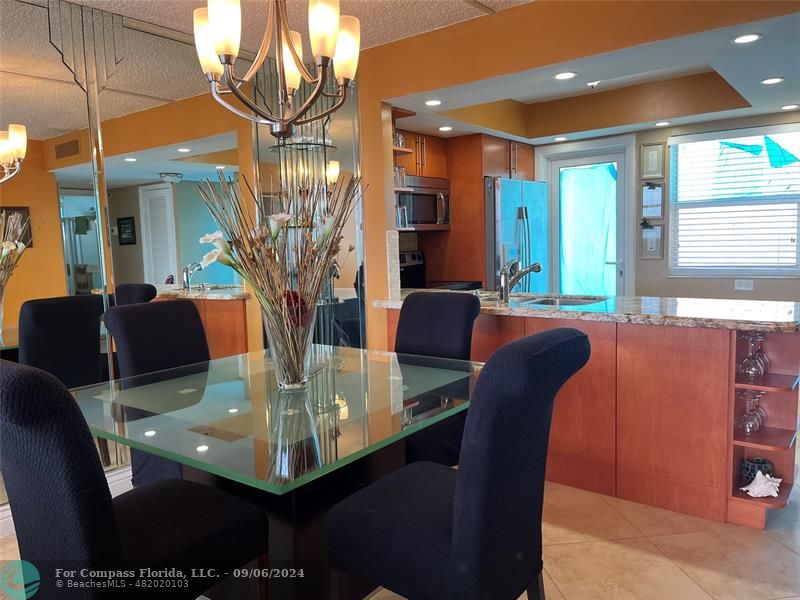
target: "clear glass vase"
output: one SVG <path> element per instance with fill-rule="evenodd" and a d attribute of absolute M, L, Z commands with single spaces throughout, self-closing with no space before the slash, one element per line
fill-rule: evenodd
<path fill-rule="evenodd" d="M 293 390 L 281 390 L 271 398 L 269 408 L 270 445 L 268 481 L 280 484 L 289 482 L 321 466 L 320 444 L 315 419 L 307 389 L 295 389 Z"/>
<path fill-rule="evenodd" d="M 269 356 L 273 364 L 278 387 L 283 390 L 304 389 L 311 371 L 311 348 L 316 318 L 316 304 L 309 306 L 290 305 L 281 310 L 262 307 L 263 319 L 267 336 Z"/>

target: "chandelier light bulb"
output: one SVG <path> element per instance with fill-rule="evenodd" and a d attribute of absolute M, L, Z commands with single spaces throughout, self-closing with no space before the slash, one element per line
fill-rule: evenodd
<path fill-rule="evenodd" d="M 309 0 L 308 7 L 309 31 L 311 49 L 315 58 L 325 57 L 332 58 L 336 49 L 337 39 L 339 32 L 340 15 L 339 0 Z"/>
<path fill-rule="evenodd" d="M 8 131 L 0 131 L 0 162 L 4 165 L 11 165 L 14 161 L 13 154 L 11 150 L 11 145 Z"/>
<path fill-rule="evenodd" d="M 241 33 L 241 11 L 240 0 L 208 0 L 208 11 L 207 15 L 211 39 L 215 54 L 235 57 L 239 54 Z"/>
<path fill-rule="evenodd" d="M 8 137 L 9 148 L 13 159 L 17 160 L 21 160 L 25 158 L 27 146 L 27 139 L 26 128 L 24 125 L 16 124 L 9 124 Z"/>
<path fill-rule="evenodd" d="M 333 185 L 338 179 L 340 172 L 340 162 L 336 160 L 332 160 L 328 162 L 326 173 L 326 177 L 329 185 Z"/>
<path fill-rule="evenodd" d="M 221 76 L 223 72 L 223 66 L 218 57 L 215 49 L 208 17 L 208 8 L 198 8 L 193 11 L 193 23 L 195 44 L 198 57 L 203 72 L 208 76 Z"/>
<path fill-rule="evenodd" d="M 282 46 L 282 52 L 287 92 L 291 93 L 298 89 L 301 81 L 301 74 L 297 67 L 288 44 L 292 44 L 301 62 L 303 61 L 301 33 L 294 31 L 290 31 L 288 43 L 284 40 Z"/>
<path fill-rule="evenodd" d="M 339 30 L 334 56 L 334 68 L 337 79 L 340 84 L 345 80 L 354 80 L 358 65 L 360 48 L 360 23 L 359 19 L 353 16 L 344 15 L 340 17 Z"/>

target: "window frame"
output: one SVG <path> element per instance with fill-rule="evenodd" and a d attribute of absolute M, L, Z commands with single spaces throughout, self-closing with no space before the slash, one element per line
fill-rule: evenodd
<path fill-rule="evenodd" d="M 710 266 L 689 267 L 677 265 L 677 244 L 679 233 L 678 208 L 714 207 L 752 205 L 795 204 L 800 212 L 800 194 L 763 197 L 745 196 L 723 200 L 701 200 L 680 202 L 680 207 L 677 198 L 677 148 L 678 144 L 706 141 L 721 141 L 743 137 L 784 133 L 800 132 L 800 124 L 777 125 L 733 130 L 725 130 L 691 135 L 673 136 L 668 139 L 669 170 L 667 183 L 669 190 L 668 276 L 676 278 L 739 278 L 800 279 L 800 216 L 797 225 L 796 262 L 794 266 L 745 267 L 737 266 L 726 267 Z"/>

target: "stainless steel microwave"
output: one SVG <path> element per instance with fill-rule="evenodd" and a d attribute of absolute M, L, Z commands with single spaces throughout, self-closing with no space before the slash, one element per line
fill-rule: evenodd
<path fill-rule="evenodd" d="M 406 187 L 397 192 L 397 207 L 405 208 L 404 217 L 408 225 L 399 228 L 418 231 L 431 230 L 445 230 L 450 228 L 450 185 L 447 179 L 427 177 L 405 176 Z"/>

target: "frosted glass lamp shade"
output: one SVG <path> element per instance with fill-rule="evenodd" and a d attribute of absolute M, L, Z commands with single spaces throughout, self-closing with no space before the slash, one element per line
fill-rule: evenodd
<path fill-rule="evenodd" d="M 216 54 L 238 56 L 240 46 L 241 30 L 241 11 L 240 0 L 208 0 L 208 20 L 213 47 Z"/>
<path fill-rule="evenodd" d="M 358 65 L 360 46 L 360 23 L 358 18 L 351 16 L 342 16 L 340 20 L 340 28 L 334 56 L 334 70 L 340 84 L 344 79 L 354 80 Z"/>
<path fill-rule="evenodd" d="M 309 0 L 308 10 L 310 43 L 313 55 L 317 58 L 324 56 L 330 58 L 334 56 L 339 29 L 339 0 Z"/>
<path fill-rule="evenodd" d="M 282 51 L 285 77 L 287 90 L 295 90 L 299 88 L 301 78 L 301 74 L 294 60 L 290 49 L 284 39 Z M 297 53 L 298 57 L 302 63 L 302 43 L 301 34 L 296 31 L 290 31 L 290 41 Z"/>
<path fill-rule="evenodd" d="M 202 69 L 205 74 L 222 75 L 223 71 L 223 67 L 215 51 L 208 19 L 208 8 L 199 8 L 194 10 L 193 15 L 194 37 L 197 54 Z"/>
<path fill-rule="evenodd" d="M 26 154 L 27 142 L 26 126 L 19 124 L 10 124 L 8 131 L 8 141 L 11 154 L 13 159 L 24 159 Z"/>

